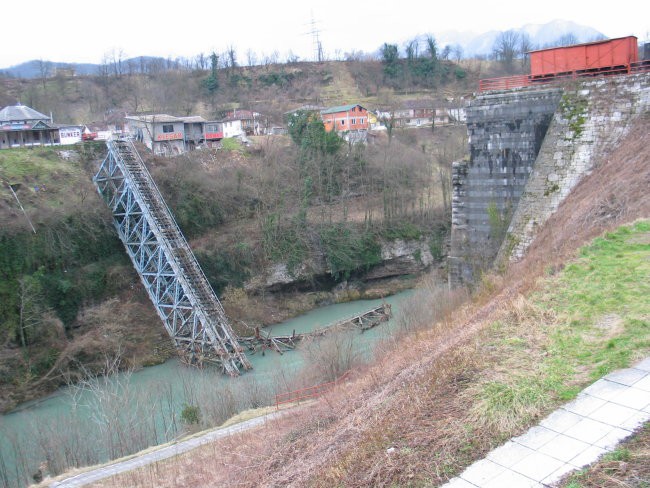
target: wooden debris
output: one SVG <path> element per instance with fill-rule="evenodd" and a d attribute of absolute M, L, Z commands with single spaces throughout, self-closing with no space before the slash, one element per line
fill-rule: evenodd
<path fill-rule="evenodd" d="M 270 332 L 266 334 L 257 327 L 253 336 L 239 338 L 239 342 L 250 351 L 254 353 L 260 351 L 263 355 L 267 349 L 276 351 L 281 354 L 296 347 L 298 342 L 308 338 L 319 337 L 332 332 L 345 330 L 358 329 L 363 332 L 375 327 L 381 323 L 389 320 L 392 316 L 391 304 L 383 303 L 382 305 L 362 313 L 344 319 L 324 327 L 316 329 L 307 333 L 296 334 L 295 329 L 291 335 L 277 336 L 271 336 Z"/>

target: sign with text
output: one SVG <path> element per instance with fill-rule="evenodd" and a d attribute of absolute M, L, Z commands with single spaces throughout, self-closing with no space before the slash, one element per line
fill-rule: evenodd
<path fill-rule="evenodd" d="M 183 138 L 183 134 L 180 132 L 176 132 L 178 133 L 167 133 L 159 134 L 156 136 L 156 140 L 159 141 L 174 140 Z"/>

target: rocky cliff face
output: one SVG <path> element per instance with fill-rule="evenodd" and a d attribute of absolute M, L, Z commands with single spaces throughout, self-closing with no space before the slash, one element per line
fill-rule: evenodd
<path fill-rule="evenodd" d="M 360 281 L 365 282 L 401 276 L 419 274 L 430 268 L 435 261 L 431 251 L 428 239 L 423 238 L 418 240 L 405 240 L 401 239 L 381 241 L 381 254 L 382 262 L 364 271 L 360 271 L 354 278 Z M 287 263 L 276 263 L 270 266 L 259 275 L 248 281 L 245 285 L 245 289 L 250 292 L 269 292 L 280 291 L 291 288 L 312 287 L 314 282 L 320 282 L 334 287 L 335 281 L 330 270 L 322 254 L 308 261 L 290 269 Z"/>

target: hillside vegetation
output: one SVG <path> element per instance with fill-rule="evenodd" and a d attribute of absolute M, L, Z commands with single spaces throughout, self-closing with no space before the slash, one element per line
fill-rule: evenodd
<path fill-rule="evenodd" d="M 468 305 L 458 309 L 456 297 L 424 289 L 411 302 L 402 328 L 408 332 L 378 349 L 373 363 L 355 371 L 353 379 L 311 407 L 297 410 L 288 418 L 272 422 L 259 431 L 225 439 L 178 458 L 103 482 L 94 486 L 257 486 L 261 478 L 267 486 L 436 486 L 461 472 L 464 468 L 512 435 L 519 434 L 558 406 L 571 399 L 588 384 L 612 370 L 625 367 L 650 353 L 650 233 L 650 201 L 645 197 L 650 176 L 647 136 L 649 119 L 641 119 L 613 153 L 604 155 L 544 227 L 526 258 L 502 275 L 486 276 L 480 291 Z"/>
<path fill-rule="evenodd" d="M 168 113 L 174 115 L 201 115 L 211 120 L 217 118 L 219 111 L 232 108 L 252 109 L 261 113 L 273 125 L 284 125 L 282 113 L 305 104 L 330 106 L 354 103 L 397 108 L 403 100 L 418 98 L 444 102 L 448 97 L 458 98 L 475 90 L 478 74 L 488 64 L 473 60 L 463 61 L 461 65 L 437 58 L 434 66 L 425 58 L 390 59 L 390 65 L 376 60 L 309 62 L 273 63 L 256 66 L 236 66 L 219 64 L 214 72 L 207 67 L 156 66 L 143 73 L 107 69 L 94 76 L 52 76 L 29 80 L 0 77 L 0 106 L 21 102 L 46 114 L 53 113 L 55 123 L 118 123 L 124 113 Z"/>
<path fill-rule="evenodd" d="M 311 129 L 295 141 L 286 136 L 261 136 L 248 148 L 233 142 L 230 149 L 199 151 L 168 159 L 154 157 L 141 149 L 152 174 L 237 329 L 242 321 L 249 326 L 270 324 L 323 303 L 391 293 L 413 283 L 399 279 L 372 286 L 374 295 L 364 295 L 364 274 L 382 264 L 381 243 L 399 238 L 421 241 L 440 262 L 448 229 L 448 159 L 465 153 L 464 127 L 396 131 L 391 140 L 383 136 L 370 146 L 348 146 L 339 142 L 323 150 L 316 141 L 326 134 Z M 69 380 L 80 368 L 100 368 L 106 355 L 122 354 L 125 367 L 161 362 L 172 353 L 162 327 L 116 235 L 109 212 L 90 181 L 107 149 L 101 143 L 68 147 L 7 150 L 0 152 L 0 278 L 0 363 L 2 391 L 0 406 L 5 409 L 21 400 L 37 396 Z M 269 289 L 265 278 L 274 265 L 282 265 L 295 282 Z M 342 284 L 338 293 L 330 290 Z"/>

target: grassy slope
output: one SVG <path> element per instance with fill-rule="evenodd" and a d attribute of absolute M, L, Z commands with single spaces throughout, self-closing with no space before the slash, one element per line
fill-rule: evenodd
<path fill-rule="evenodd" d="M 618 230 L 620 223 L 650 216 L 650 204 L 646 195 L 650 172 L 646 140 L 648 121 L 641 121 L 617 151 L 603 158 L 600 167 L 584 180 L 541 232 L 526 261 L 512 268 L 507 276 L 488 279 L 476 301 L 426 329 L 412 331 L 409 337 L 378 352 L 376 363 L 357 373 L 355 379 L 312 409 L 267 427 L 263 432 L 222 441 L 182 459 L 128 475 L 129 486 L 187 486 L 196 484 L 256 486 L 263 477 L 267 486 L 434 486 L 445 481 L 512 435 L 519 434 L 598 377 L 650 353 L 650 304 L 647 300 L 650 277 L 650 223 L 648 219 Z M 430 310 L 433 304 L 420 297 L 410 308 Z M 577 246 L 606 231 L 603 235 L 576 253 Z M 119 478 L 101 486 L 120 486 Z"/>

